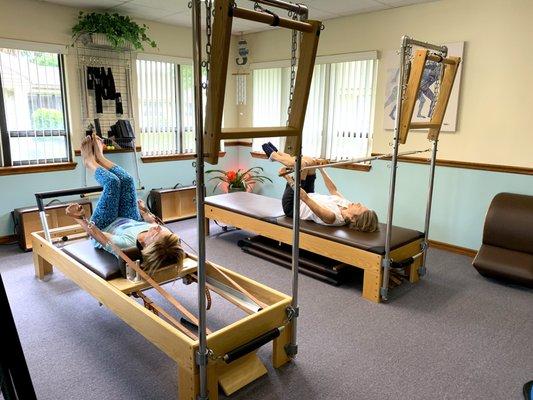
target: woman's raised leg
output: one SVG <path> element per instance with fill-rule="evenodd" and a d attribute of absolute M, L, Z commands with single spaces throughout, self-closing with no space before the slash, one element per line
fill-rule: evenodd
<path fill-rule="evenodd" d="M 100 229 L 104 229 L 116 219 L 118 215 L 118 211 L 120 192 L 120 181 L 116 176 L 98 164 L 94 154 L 92 138 L 88 136 L 82 141 L 81 148 L 81 155 L 85 166 L 89 171 L 93 172 L 96 180 L 103 188 L 102 193 L 93 212 L 90 220 Z"/>
<path fill-rule="evenodd" d="M 95 153 L 95 157 L 98 163 L 106 168 L 120 180 L 120 191 L 118 209 L 118 217 L 123 217 L 133 219 L 139 221 L 143 221 L 139 211 L 137 203 L 137 194 L 134 180 L 124 169 L 108 160 L 103 153 L 103 142 L 97 136 L 93 136 L 94 149 Z"/>

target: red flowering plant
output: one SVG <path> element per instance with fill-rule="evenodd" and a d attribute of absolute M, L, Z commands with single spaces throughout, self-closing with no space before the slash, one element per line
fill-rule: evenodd
<path fill-rule="evenodd" d="M 206 170 L 206 174 L 215 173 L 219 174 L 209 179 L 209 181 L 218 181 L 218 182 L 213 189 L 213 193 L 218 188 L 225 192 L 240 191 L 251 191 L 257 182 L 262 183 L 266 181 L 272 182 L 272 180 L 263 174 L 263 168 L 259 167 L 253 167 L 245 171 L 240 169 L 227 171 L 221 170 Z"/>

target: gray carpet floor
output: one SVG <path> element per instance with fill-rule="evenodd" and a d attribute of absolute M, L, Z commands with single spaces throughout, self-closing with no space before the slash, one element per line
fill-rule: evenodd
<path fill-rule="evenodd" d="M 362 275 L 356 272 L 347 285 L 335 287 L 301 275 L 300 286 L 299 354 L 296 361 L 278 371 L 269 367 L 269 374 L 236 393 L 231 399 L 362 399 L 366 400 L 379 399 L 522 399 L 522 385 L 533 378 L 533 291 L 488 280 L 480 276 L 470 265 L 471 258 L 437 250 L 429 250 L 428 274 L 418 285 L 406 286 L 395 291 L 389 304 L 374 304 L 361 299 Z M 39 399 L 59 400 L 64 399 L 175 399 L 177 376 L 175 365 L 169 358 L 57 271 L 47 283 L 34 279 L 31 253 L 21 253 L 16 246 L 1 246 L 0 251 L 0 267 L 34 385 Z M 212 227 L 215 234 L 207 240 L 208 256 L 212 260 L 286 293 L 290 293 L 290 271 L 241 252 L 235 243 L 247 233 L 238 231 L 216 234 L 218 228 Z M 216 327 L 241 317 L 242 313 L 233 306 L 215 299 L 213 308 L 209 313 L 210 325 Z M 192 310 L 195 305 L 195 287 L 177 283 L 170 287 Z M 172 224 L 188 242 L 195 243 L 195 220 Z M 270 347 L 265 345 L 258 355 L 269 365 Z"/>

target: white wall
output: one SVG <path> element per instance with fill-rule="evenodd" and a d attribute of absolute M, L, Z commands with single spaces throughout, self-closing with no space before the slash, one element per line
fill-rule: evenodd
<path fill-rule="evenodd" d="M 533 52 L 529 51 L 533 37 L 533 0 L 443 0 L 434 2 L 324 21 L 325 30 L 321 33 L 318 55 L 330 55 L 371 50 L 385 51 L 398 48 L 403 34 L 434 43 L 466 42 L 465 47 L 457 132 L 441 135 L 439 158 L 453 160 L 529 167 L 533 167 L 533 138 L 528 117 L 533 109 L 533 75 L 530 70 L 533 63 Z M 249 45 L 251 62 L 261 62 L 288 58 L 290 41 L 289 33 L 281 30 L 273 30 L 245 36 Z M 386 77 L 384 69 L 380 63 L 377 84 L 376 109 L 374 121 L 374 152 L 389 152 L 388 144 L 391 140 L 391 132 L 383 129 L 383 108 Z M 412 133 L 404 150 L 427 147 L 426 135 L 422 133 Z M 241 127 L 251 122 L 251 95 L 246 106 L 241 109 L 240 121 Z"/>

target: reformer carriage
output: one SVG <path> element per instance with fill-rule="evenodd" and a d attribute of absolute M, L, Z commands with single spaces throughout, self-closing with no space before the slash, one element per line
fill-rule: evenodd
<path fill-rule="evenodd" d="M 287 137 L 285 151 L 295 156 L 295 181 L 299 182 L 303 125 L 321 26 L 320 22 L 307 19 L 307 7 L 278 0 L 260 0 L 255 2 L 288 10 L 293 14 L 291 19 L 281 17 L 260 7 L 253 11 L 237 7 L 232 0 L 217 0 L 214 4 L 214 23 L 208 45 L 208 55 L 217 63 L 202 63 L 201 46 L 201 0 L 192 0 L 197 158 L 196 167 L 198 226 L 198 257 L 188 253 L 181 273 L 169 268 L 160 270 L 151 277 L 143 275 L 141 267 L 129 256 L 121 257 L 129 267 L 144 277 L 137 283 L 125 278 L 114 256 L 95 249 L 90 241 L 58 248 L 53 244 L 56 239 L 80 234 L 84 231 L 78 226 L 48 230 L 43 204 L 43 198 L 94 192 L 95 188 L 36 194 L 44 231 L 32 234 L 36 277 L 43 279 L 52 272 L 54 266 L 173 359 L 178 365 L 179 399 L 217 399 L 219 383 L 228 395 L 267 372 L 254 352 L 262 345 L 273 341 L 273 366 L 280 367 L 296 355 L 298 347 L 296 342 L 298 310 L 299 190 L 295 190 L 295 208 L 292 233 L 293 270 L 292 295 L 288 296 L 225 268 L 207 262 L 205 251 L 205 214 L 204 159 L 211 163 L 217 162 L 220 140 L 246 138 L 281 136 Z M 291 85 L 291 102 L 287 127 L 277 127 L 221 129 L 221 125 L 232 18 L 241 18 L 293 29 L 293 62 L 296 57 L 297 30 L 301 36 L 300 54 L 297 74 Z M 391 264 L 390 239 L 398 145 L 405 142 L 408 129 L 425 127 L 430 129 L 430 138 L 433 142 L 430 188 L 424 244 L 427 238 L 438 134 L 459 60 L 447 57 L 445 48 L 414 41 L 404 37 L 402 44 L 402 62 L 399 82 L 406 82 L 406 90 L 399 90 L 397 120 L 391 180 L 391 189 L 383 283 L 385 289 Z M 168 300 L 198 328 L 196 333 L 188 324 L 178 320 L 151 300 L 144 291 L 151 288 L 160 291 L 162 284 L 184 278 L 198 283 L 198 318 L 180 307 L 177 300 Z M 445 68 L 437 106 L 431 122 L 423 126 L 410 122 L 421 75 L 420 70 L 427 59 L 442 62 Z M 244 311 L 247 315 L 242 319 L 214 332 L 208 330 L 206 318 L 206 288 L 212 290 Z M 416 57 L 409 73 L 404 73 L 405 49 L 412 44 L 421 45 L 441 53 L 437 55 L 423 53 Z M 208 67 L 207 104 L 204 132 L 202 98 L 202 65 Z M 211 1 L 206 1 L 206 23 L 210 32 L 213 11 Z M 92 228 L 82 225 L 90 234 Z M 423 257 L 427 247 L 422 245 Z"/>

